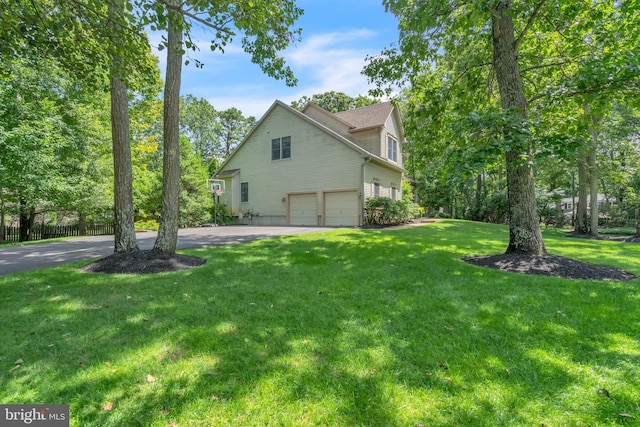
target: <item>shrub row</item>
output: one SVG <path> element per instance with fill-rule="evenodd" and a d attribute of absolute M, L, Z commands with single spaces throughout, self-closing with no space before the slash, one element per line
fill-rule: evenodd
<path fill-rule="evenodd" d="M 418 205 L 410 201 L 404 200 L 393 200 L 387 197 L 373 197 L 366 200 L 365 206 L 364 225 L 392 225 L 410 222 L 414 218 L 418 217 L 420 213 L 420 209 Z"/>

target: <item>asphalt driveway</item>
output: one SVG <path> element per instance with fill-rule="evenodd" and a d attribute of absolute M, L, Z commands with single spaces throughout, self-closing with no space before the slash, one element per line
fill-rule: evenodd
<path fill-rule="evenodd" d="M 108 256 L 114 252 L 114 236 L 93 236 L 61 241 L 0 248 L 0 276 L 25 271 L 55 266 L 61 264 Z M 331 228 L 316 227 L 238 226 L 225 226 L 221 227 L 210 227 L 179 229 L 177 249 L 198 248 L 239 243 L 279 236 L 302 234 L 324 231 Z M 153 232 L 138 232 L 137 237 L 138 244 L 141 250 L 152 249 L 157 233 Z"/>

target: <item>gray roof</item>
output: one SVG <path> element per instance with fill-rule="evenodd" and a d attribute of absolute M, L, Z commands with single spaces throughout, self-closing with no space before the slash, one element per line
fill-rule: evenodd
<path fill-rule="evenodd" d="M 383 126 L 386 122 L 393 110 L 393 106 L 390 101 L 384 103 L 376 104 L 352 110 L 334 113 L 334 116 L 352 125 L 354 131 L 361 129 L 366 129 Z"/>
<path fill-rule="evenodd" d="M 239 169 L 227 169 L 229 170 L 224 170 L 218 173 L 216 176 L 221 177 L 225 177 L 232 176 L 239 172 L 241 170 Z"/>

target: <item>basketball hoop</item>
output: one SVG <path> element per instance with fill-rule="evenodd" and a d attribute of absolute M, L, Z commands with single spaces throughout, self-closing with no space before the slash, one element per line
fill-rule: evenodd
<path fill-rule="evenodd" d="M 211 193 L 213 197 L 214 207 L 214 226 L 218 226 L 218 217 L 217 206 L 219 202 L 219 196 L 225 192 L 225 181 L 217 179 L 206 179 L 206 185 L 207 191 Z"/>
<path fill-rule="evenodd" d="M 225 191 L 225 182 L 224 180 L 214 179 L 207 179 L 206 181 L 206 185 L 207 191 L 215 195 L 219 195 L 224 193 Z"/>

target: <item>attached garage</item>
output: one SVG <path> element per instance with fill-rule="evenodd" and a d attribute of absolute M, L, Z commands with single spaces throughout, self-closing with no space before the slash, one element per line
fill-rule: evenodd
<path fill-rule="evenodd" d="M 324 225 L 329 226 L 360 226 L 360 210 L 358 200 L 358 190 L 349 191 L 324 192 Z"/>
<path fill-rule="evenodd" d="M 289 194 L 288 198 L 289 202 L 289 225 L 310 226 L 318 226 L 318 212 L 317 193 Z"/>

